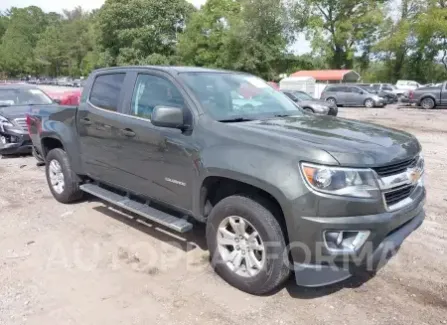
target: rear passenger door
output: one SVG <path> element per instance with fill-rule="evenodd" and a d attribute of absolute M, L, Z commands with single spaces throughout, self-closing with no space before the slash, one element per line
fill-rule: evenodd
<path fill-rule="evenodd" d="M 87 175 L 95 179 L 120 186 L 124 184 L 127 176 L 120 172 L 120 161 L 125 151 L 124 137 L 120 131 L 123 127 L 120 112 L 122 112 L 124 96 L 124 86 L 126 79 L 126 72 L 117 71 L 113 72 L 102 73 L 95 75 L 89 93 L 81 99 L 76 119 L 80 145 L 81 157 L 83 164 L 83 169 Z"/>

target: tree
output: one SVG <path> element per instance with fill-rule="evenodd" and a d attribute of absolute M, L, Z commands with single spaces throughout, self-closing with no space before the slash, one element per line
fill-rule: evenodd
<path fill-rule="evenodd" d="M 0 47 L 0 56 L 3 68 L 10 74 L 25 73 L 32 73 L 36 72 L 33 50 L 38 40 L 40 33 L 45 29 L 47 22 L 45 13 L 38 7 L 34 6 L 23 8 L 12 8 L 9 13 L 9 20 L 7 24 L 7 28 L 3 35 Z"/>
<path fill-rule="evenodd" d="M 312 47 L 315 52 L 325 56 L 330 67 L 335 68 L 352 68 L 354 63 L 354 57 L 356 53 L 368 52 L 376 39 L 384 18 L 383 11 L 383 6 L 388 0 L 340 0 L 336 1 L 330 0 L 301 0 L 294 2 L 293 13 L 297 30 L 303 30 L 311 41 Z"/>
<path fill-rule="evenodd" d="M 429 49 L 434 50 L 435 54 L 440 54 L 441 58 L 440 60 L 447 72 L 447 0 L 428 0 L 428 7 L 426 11 L 418 17 L 417 24 L 417 34 L 422 44 Z"/>
<path fill-rule="evenodd" d="M 178 35 L 182 33 L 189 15 L 196 10 L 190 3 L 185 0 L 172 0 L 168 1 L 150 0 L 107 0 L 99 13 L 99 21 L 100 41 L 102 46 L 109 51 L 113 58 L 115 64 L 128 64 L 137 62 L 152 54 L 157 53 L 166 56 L 170 56 L 174 54 L 177 41 Z"/>
<path fill-rule="evenodd" d="M 414 32 L 414 26 L 418 17 L 423 10 L 426 0 L 402 0 L 399 4 L 394 12 L 390 9 L 396 18 L 388 17 L 381 34 L 381 40 L 377 42 L 374 48 L 376 52 L 382 60 L 386 61 L 388 68 L 388 79 L 394 81 L 398 80 L 405 76 L 405 71 L 409 53 L 417 47 L 417 39 Z"/>
<path fill-rule="evenodd" d="M 281 66 L 287 54 L 286 48 L 290 38 L 286 15 L 286 9 L 281 0 L 209 0 L 200 10 L 191 17 L 184 34 L 180 38 L 178 46 L 178 54 L 186 64 L 202 66 L 215 67 L 244 71 L 256 74 L 268 79 L 276 78 L 278 74 L 277 67 Z"/>

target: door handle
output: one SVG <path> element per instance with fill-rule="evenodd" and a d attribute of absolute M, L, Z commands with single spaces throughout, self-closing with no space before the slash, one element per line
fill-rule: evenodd
<path fill-rule="evenodd" d="M 122 134 L 127 137 L 133 137 L 137 134 L 130 129 L 128 128 L 125 129 L 122 129 L 120 130 L 121 134 Z"/>
<path fill-rule="evenodd" d="M 80 122 L 85 125 L 87 126 L 92 124 L 92 123 L 89 118 L 84 118 L 80 119 Z"/>

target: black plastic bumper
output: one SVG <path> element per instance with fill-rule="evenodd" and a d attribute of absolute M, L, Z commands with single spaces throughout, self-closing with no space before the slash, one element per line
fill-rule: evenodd
<path fill-rule="evenodd" d="M 14 142 L 10 142 L 5 144 L 0 141 L 0 155 L 28 154 L 32 152 L 32 143 L 30 138 L 28 134 L 23 132 L 12 130 L 5 130 L 5 132 L 0 132 L 0 136 L 2 136 L 9 140 L 12 135 L 16 139 Z"/>
<path fill-rule="evenodd" d="M 294 267 L 296 282 L 299 286 L 314 287 L 323 286 L 333 284 L 344 280 L 350 277 L 354 274 L 359 271 L 375 272 L 384 266 L 388 261 L 398 250 L 405 239 L 422 224 L 425 217 L 425 213 L 423 207 L 424 202 L 422 200 L 410 213 L 411 219 L 389 232 L 387 236 L 380 242 L 370 254 L 367 254 L 360 264 L 352 262 L 348 255 L 346 260 L 349 263 L 341 263 L 341 259 L 333 259 L 334 263 L 316 264 L 318 263 L 294 263 Z"/>

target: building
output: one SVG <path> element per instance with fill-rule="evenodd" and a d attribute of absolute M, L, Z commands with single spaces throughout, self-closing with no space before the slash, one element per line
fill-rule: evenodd
<path fill-rule="evenodd" d="M 352 70 L 304 70 L 293 73 L 289 77 L 312 77 L 319 83 L 354 83 L 359 81 L 360 75 L 356 72 Z"/>

